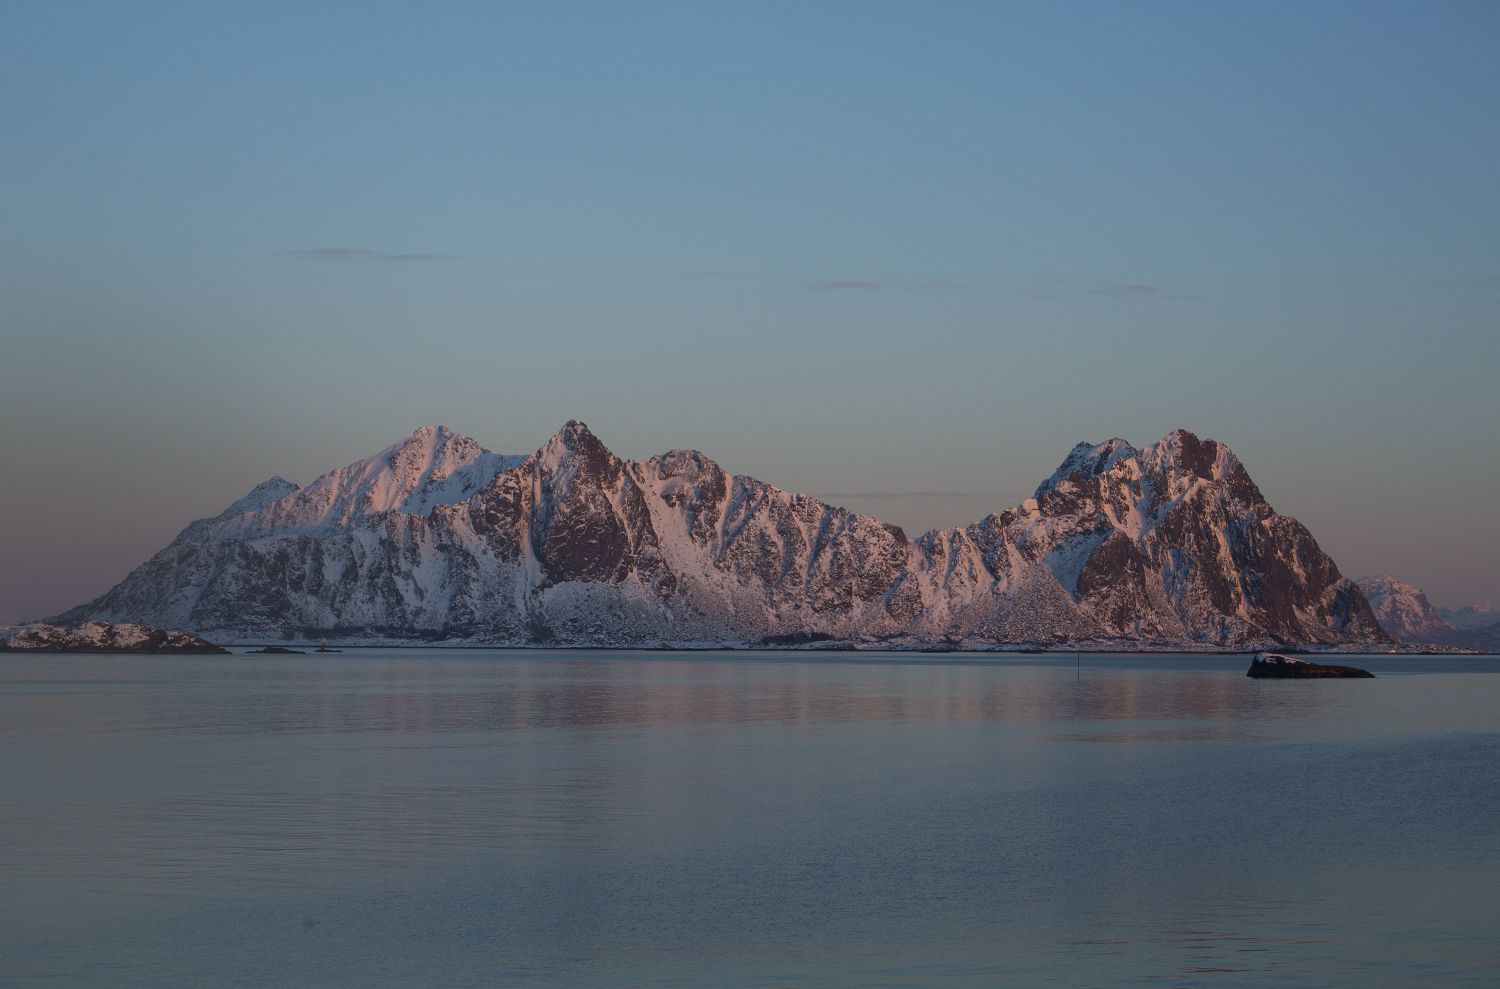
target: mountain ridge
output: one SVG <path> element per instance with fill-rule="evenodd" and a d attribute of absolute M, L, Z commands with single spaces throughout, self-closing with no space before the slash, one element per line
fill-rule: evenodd
<path fill-rule="evenodd" d="M 1363 577 L 1355 581 L 1365 595 L 1383 628 L 1396 640 L 1413 645 L 1446 647 L 1494 652 L 1500 649 L 1500 611 L 1480 606 L 1467 606 L 1456 611 L 1433 606 L 1423 589 L 1385 574 Z"/>
<path fill-rule="evenodd" d="M 95 617 L 189 628 L 230 641 L 328 637 L 505 644 L 749 643 L 788 639 L 832 639 L 866 644 L 987 646 L 1091 641 L 1225 647 L 1291 643 L 1324 646 L 1389 642 L 1360 590 L 1343 577 L 1300 523 L 1274 512 L 1235 455 L 1221 444 L 1178 429 L 1139 451 L 1121 439 L 1077 446 L 1029 500 L 965 527 L 931 530 L 913 539 L 898 526 L 725 470 L 698 450 L 673 450 L 637 462 L 618 458 L 582 422 L 571 420 L 528 457 L 497 455 L 447 427 L 422 427 L 376 454 L 322 475 L 303 488 L 273 477 L 216 518 L 198 520 L 109 592 L 60 616 L 73 622 Z"/>

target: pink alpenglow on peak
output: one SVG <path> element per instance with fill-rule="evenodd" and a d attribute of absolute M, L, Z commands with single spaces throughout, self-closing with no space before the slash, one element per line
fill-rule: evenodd
<path fill-rule="evenodd" d="M 842 642 L 854 645 L 973 647 L 1091 642 L 1126 648 L 1228 648 L 1288 644 L 1324 646 L 1389 643 L 1366 600 L 1296 521 L 1273 512 L 1236 457 L 1225 446 L 1180 430 L 1141 450 L 1120 439 L 1077 446 L 1025 505 L 991 514 L 973 525 L 910 537 L 896 526 L 726 471 L 697 450 L 673 450 L 640 462 L 617 458 L 582 422 L 570 421 L 530 456 L 500 456 L 443 427 L 423 427 L 382 451 L 298 488 L 282 481 L 236 503 L 234 514 L 198 521 L 106 595 L 68 613 L 69 620 L 99 617 L 198 629 L 226 641 L 282 639 L 635 645 Z"/>

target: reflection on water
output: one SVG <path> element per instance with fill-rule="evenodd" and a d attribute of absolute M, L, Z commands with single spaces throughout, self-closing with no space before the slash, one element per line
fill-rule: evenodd
<path fill-rule="evenodd" d="M 1377 681 L 1290 683 L 1246 680 L 1242 660 L 1178 657 L 799 661 L 784 655 L 561 654 L 373 651 L 330 658 L 8 657 L 0 661 L 0 829 L 0 982 L 82 985 L 962 985 L 1003 983 L 1076 985 L 1488 985 L 1495 948 L 1500 677 L 1482 662 L 1381 659 Z"/>
<path fill-rule="evenodd" d="M 201 736 L 368 732 L 399 734 L 547 729 L 700 726 L 764 723 L 807 725 L 847 722 L 935 723 L 1212 722 L 1206 730 L 1266 731 L 1269 723 L 1303 723 L 1318 710 L 1349 703 L 1349 686 L 1243 684 L 1235 660 L 1194 661 L 1186 670 L 1156 669 L 1092 660 L 1086 675 L 1067 664 L 858 664 L 845 662 L 591 661 L 564 658 L 479 660 L 397 659 L 379 655 L 374 660 L 248 661 L 208 671 L 201 660 L 176 661 L 177 679 L 101 678 L 110 668 L 69 669 L 81 659 L 52 660 L 55 679 L 8 679 L 12 693 L 69 689 L 70 700 L 64 713 L 44 704 L 16 706 L 16 727 L 29 732 L 75 735 L 81 732 L 127 730 Z"/>

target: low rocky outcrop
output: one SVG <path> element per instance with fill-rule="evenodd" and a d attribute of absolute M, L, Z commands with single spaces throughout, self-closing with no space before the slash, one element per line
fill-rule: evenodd
<path fill-rule="evenodd" d="M 197 636 L 185 632 L 132 623 L 111 623 L 95 620 L 71 628 L 48 624 L 34 624 L 23 627 L 8 639 L 0 643 L 0 649 L 15 652 L 79 653 L 227 654 L 228 650 Z"/>
<path fill-rule="evenodd" d="M 1246 677 L 1262 679 L 1317 679 L 1340 678 L 1373 678 L 1374 674 L 1364 669 L 1347 666 L 1318 664 L 1277 654 L 1261 653 L 1253 658 Z"/>

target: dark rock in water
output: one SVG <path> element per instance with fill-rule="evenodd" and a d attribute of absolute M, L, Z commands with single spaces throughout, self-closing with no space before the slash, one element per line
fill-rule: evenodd
<path fill-rule="evenodd" d="M 761 639 L 760 645 L 773 648 L 797 646 L 831 642 L 835 637 L 825 633 L 805 631 L 801 632 L 766 636 Z"/>
<path fill-rule="evenodd" d="M 1318 678 L 1373 678 L 1374 674 L 1359 668 L 1346 666 L 1317 664 L 1272 653 L 1261 653 L 1253 658 L 1246 676 L 1253 678 L 1311 679 Z"/>
<path fill-rule="evenodd" d="M 276 646 L 267 646 L 260 649 L 250 650 L 248 654 L 296 655 L 300 655 L 305 653 L 305 651 Z"/>
<path fill-rule="evenodd" d="M 341 653 L 343 650 L 336 648 L 329 648 L 325 646 L 321 646 L 313 651 L 316 653 Z"/>
<path fill-rule="evenodd" d="M 197 636 L 179 630 L 169 630 L 134 623 L 111 623 L 95 620 L 70 628 L 47 624 L 34 624 L 26 627 L 4 642 L 0 642 L 0 649 L 18 652 L 80 653 L 211 654 L 227 654 L 228 650 Z"/>

